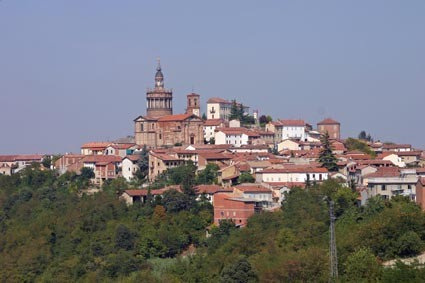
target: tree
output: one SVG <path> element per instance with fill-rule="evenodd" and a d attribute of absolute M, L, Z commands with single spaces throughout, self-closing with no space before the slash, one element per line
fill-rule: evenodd
<path fill-rule="evenodd" d="M 224 267 L 220 275 L 220 282 L 231 283 L 239 283 L 258 282 L 258 278 L 256 274 L 252 269 L 251 264 L 244 258 L 238 260 L 234 263 L 230 265 Z"/>
<path fill-rule="evenodd" d="M 369 249 L 365 248 L 361 248 L 355 252 L 348 257 L 344 264 L 345 271 L 344 274 L 344 280 L 351 282 L 375 282 L 379 278 L 380 272 L 380 266 L 375 256 Z"/>
<path fill-rule="evenodd" d="M 240 114 L 238 106 L 236 100 L 232 100 L 232 103 L 230 111 L 229 120 L 235 120 L 233 119 L 240 120 Z"/>
<path fill-rule="evenodd" d="M 209 141 L 209 144 L 215 144 L 215 138 L 213 137 L 211 137 Z"/>
<path fill-rule="evenodd" d="M 84 167 L 81 170 L 80 174 L 80 178 L 83 180 L 89 180 L 95 177 L 95 176 L 94 172 L 92 168 Z"/>
<path fill-rule="evenodd" d="M 202 116 L 202 120 L 205 120 L 203 121 L 207 120 L 207 117 L 205 113 L 203 113 Z"/>
<path fill-rule="evenodd" d="M 332 151 L 332 147 L 330 143 L 330 140 L 328 132 L 325 132 L 321 137 L 322 148 L 320 152 L 319 161 L 323 167 L 327 168 L 330 172 L 334 172 L 338 171 L 337 160 L 335 156 Z"/>
<path fill-rule="evenodd" d="M 196 184 L 212 184 L 216 182 L 217 180 L 217 178 L 219 167 L 217 164 L 213 163 L 208 163 L 204 170 L 203 170 L 199 172 L 198 173 L 196 177 Z"/>
<path fill-rule="evenodd" d="M 360 139 L 348 138 L 345 142 L 345 146 L 346 146 L 348 150 L 357 150 L 363 152 L 372 156 L 373 157 L 376 155 L 374 151 L 372 151 L 365 141 Z"/>
<path fill-rule="evenodd" d="M 42 160 L 42 164 L 44 168 L 50 169 L 52 162 L 51 156 L 47 155 L 45 155 Z"/>
<path fill-rule="evenodd" d="M 367 141 L 372 142 L 373 142 L 373 140 L 370 134 L 368 134 L 363 130 L 359 133 L 358 138 L 358 139 Z"/>
<path fill-rule="evenodd" d="M 131 250 L 134 246 L 134 238 L 132 232 L 125 225 L 121 224 L 119 224 L 115 232 L 115 244 L 117 248 L 127 250 Z"/>
<path fill-rule="evenodd" d="M 142 181 L 146 180 L 147 175 L 148 177 L 149 161 L 149 152 L 146 145 L 144 145 L 141 152 L 140 153 L 137 163 L 138 169 L 135 174 L 138 179 Z"/>
<path fill-rule="evenodd" d="M 241 183 L 253 183 L 255 182 L 255 178 L 249 173 L 245 172 L 242 172 L 240 176 L 238 178 L 238 182 Z"/>

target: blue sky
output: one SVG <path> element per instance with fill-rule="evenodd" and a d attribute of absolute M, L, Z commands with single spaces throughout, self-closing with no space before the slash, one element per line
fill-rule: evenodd
<path fill-rule="evenodd" d="M 356 136 L 362 130 L 369 132 L 376 139 L 406 143 L 425 148 L 424 114 L 425 94 L 425 0 L 396 1 L 151 1 L 65 0 L 2 0 L 0 4 L 0 119 L 1 123 L 0 154 L 15 153 L 43 153 L 76 152 L 83 142 L 98 140 L 110 140 L 133 133 L 133 119 L 145 111 L 145 92 L 147 87 L 152 87 L 157 57 L 161 57 L 166 87 L 173 88 L 175 113 L 183 112 L 186 94 L 194 90 L 201 95 L 203 111 L 207 98 L 215 96 L 231 99 L 236 98 L 264 114 L 269 114 L 276 118 L 302 118 L 313 124 L 328 116 L 341 121 L 343 137 Z"/>

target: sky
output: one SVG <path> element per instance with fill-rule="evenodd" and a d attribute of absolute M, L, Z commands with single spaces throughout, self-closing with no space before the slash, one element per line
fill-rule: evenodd
<path fill-rule="evenodd" d="M 166 87 L 173 89 L 174 113 L 183 113 L 187 96 L 192 90 L 201 95 L 203 113 L 208 98 L 215 97 L 238 100 L 263 114 L 285 119 L 303 119 L 314 125 L 324 118 L 330 117 L 341 122 L 342 137 L 357 136 L 360 131 L 365 130 L 378 140 L 412 144 L 425 149 L 424 112 L 425 96 L 425 0 L 295 1 L 176 1 L 42 0 L 0 0 L 0 154 L 78 152 L 81 144 L 90 141 L 107 141 L 133 134 L 133 119 L 145 113 L 145 88 L 153 87 L 156 59 L 160 56 Z"/>

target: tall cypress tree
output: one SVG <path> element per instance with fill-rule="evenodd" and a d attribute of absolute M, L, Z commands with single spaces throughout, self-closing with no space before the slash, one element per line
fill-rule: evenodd
<path fill-rule="evenodd" d="M 321 137 L 322 148 L 320 152 L 319 161 L 323 167 L 327 168 L 330 172 L 334 172 L 338 171 L 337 160 L 337 159 L 333 153 L 328 132 L 325 132 Z"/>

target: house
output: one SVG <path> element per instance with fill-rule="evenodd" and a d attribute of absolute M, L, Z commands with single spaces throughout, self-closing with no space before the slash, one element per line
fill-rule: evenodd
<path fill-rule="evenodd" d="M 169 154 L 159 152 L 155 152 L 153 150 L 149 152 L 149 175 L 148 177 L 151 182 L 155 180 L 160 174 L 171 168 L 177 167 L 185 164 L 185 161 L 175 157 Z"/>
<path fill-rule="evenodd" d="M 245 184 L 241 184 L 233 187 L 233 192 L 235 196 L 239 196 L 244 198 L 256 200 L 257 202 L 257 206 L 264 208 L 271 207 L 273 206 L 272 190 L 260 184 L 247 183 Z"/>
<path fill-rule="evenodd" d="M 224 120 L 222 119 L 211 119 L 204 121 L 203 128 L 204 136 L 204 140 L 208 142 L 210 142 L 212 138 L 215 138 L 215 130 L 218 128 L 222 127 L 226 127 L 226 124 Z"/>
<path fill-rule="evenodd" d="M 140 158 L 140 156 L 138 155 L 128 155 L 123 158 L 122 161 L 121 169 L 122 175 L 127 181 L 131 181 L 134 177 L 134 175 L 139 169 L 138 162 Z"/>
<path fill-rule="evenodd" d="M 317 127 L 318 131 L 322 134 L 328 133 L 330 138 L 339 140 L 340 138 L 340 123 L 337 121 L 330 118 L 327 118 L 317 123 Z"/>
<path fill-rule="evenodd" d="M 199 152 L 198 155 L 198 169 L 201 170 L 205 168 L 208 163 L 213 163 L 219 165 L 229 165 L 232 158 L 230 155 L 227 155 L 221 152 L 216 152 L 206 151 L 204 152 Z"/>
<path fill-rule="evenodd" d="M 237 165 L 233 163 L 233 165 L 228 166 L 221 169 L 216 173 L 218 173 L 217 180 L 218 178 L 218 183 L 225 187 L 228 187 L 233 185 L 237 183 L 238 177 L 240 176 L 240 172 Z"/>
<path fill-rule="evenodd" d="M 383 159 L 381 160 L 386 160 L 392 162 L 392 164 L 396 166 L 401 168 L 406 167 L 406 166 L 405 162 L 403 162 L 401 157 L 397 155 L 399 154 L 395 152 L 384 152 L 377 157 Z"/>
<path fill-rule="evenodd" d="M 122 195 L 118 198 L 123 201 L 128 205 L 132 205 L 135 203 L 145 203 L 150 192 L 146 189 L 132 189 L 130 190 L 126 190 L 121 194 Z M 166 191 L 173 190 L 181 191 L 181 190 L 180 186 L 172 185 L 174 186 L 168 186 L 164 188 L 160 189 L 151 190 L 150 193 L 151 197 L 153 198 L 157 196 L 162 196 Z"/>
<path fill-rule="evenodd" d="M 68 171 L 68 167 L 74 164 L 83 159 L 86 155 L 78 154 L 65 154 L 55 161 L 54 165 L 54 169 L 58 170 L 59 174 L 62 174 Z"/>
<path fill-rule="evenodd" d="M 231 110 L 233 102 L 222 98 L 214 97 L 207 100 L 207 119 L 222 119 L 229 122 L 230 118 Z M 244 113 L 248 113 L 249 111 L 249 107 L 243 105 L 237 102 L 236 101 L 236 106 L 240 108 L 241 107 L 243 107 L 243 111 Z"/>
<path fill-rule="evenodd" d="M 415 170 L 403 170 L 398 168 L 392 167 L 387 168 L 383 167 L 380 168 L 374 173 L 367 175 L 367 196 L 368 198 L 376 196 L 380 196 L 384 199 L 391 199 L 393 196 L 398 195 L 408 196 L 411 200 L 415 200 L 416 194 L 416 188 L 418 177 Z"/>
<path fill-rule="evenodd" d="M 116 179 L 119 175 L 119 169 L 121 165 L 122 158 L 118 156 L 106 155 L 95 155 L 86 155 L 83 159 L 79 160 L 75 163 L 83 166 L 81 167 L 91 168 L 96 176 L 92 180 L 95 184 L 102 185 L 105 180 L 110 179 Z M 74 168 L 78 170 L 82 168 Z M 72 165 L 67 167 L 72 167 Z"/>
<path fill-rule="evenodd" d="M 133 143 L 112 143 L 106 147 L 104 153 L 106 155 L 115 155 L 123 157 L 133 154 L 137 146 Z"/>
<path fill-rule="evenodd" d="M 197 200 L 200 200 L 203 195 L 211 204 L 214 204 L 214 195 L 218 193 L 224 193 L 222 192 L 228 193 L 232 193 L 234 189 L 230 188 L 225 188 L 221 186 L 213 184 L 206 184 L 202 185 L 199 185 L 194 187 L 195 192 L 197 196 Z"/>
<path fill-rule="evenodd" d="M 305 121 L 300 119 L 296 120 L 287 119 L 285 120 L 280 119 L 278 120 L 269 122 L 265 127 L 266 131 L 272 131 L 275 135 L 275 141 L 279 142 L 280 141 L 288 139 L 295 139 L 303 141 L 307 141 L 307 131 L 311 130 L 311 126 L 305 123 Z"/>
<path fill-rule="evenodd" d="M 243 145 L 247 145 L 249 142 L 249 137 L 248 130 L 244 128 L 217 128 L 215 131 L 215 144 L 219 145 L 222 144 L 228 144 L 232 145 L 236 147 L 240 147 Z"/>
<path fill-rule="evenodd" d="M 217 193 L 214 197 L 214 224 L 219 226 L 221 220 L 232 220 L 237 227 L 244 227 L 247 225 L 249 217 L 250 217 L 261 210 L 258 203 L 255 199 L 251 199 L 240 197 L 230 193 Z"/>
<path fill-rule="evenodd" d="M 256 173 L 256 182 L 259 183 L 264 182 L 269 183 L 282 182 L 286 182 L 290 183 L 295 182 L 297 183 L 302 182 L 304 183 L 308 181 L 313 182 L 321 182 L 329 178 L 329 171 L 325 168 L 319 167 L 315 167 L 308 165 L 286 165 L 281 168 L 268 168 Z"/>
<path fill-rule="evenodd" d="M 386 143 L 382 145 L 382 151 L 385 152 L 389 151 L 402 152 L 407 152 L 412 150 L 412 146 L 409 144 L 390 144 Z"/>
<path fill-rule="evenodd" d="M 103 155 L 105 151 L 105 149 L 112 143 L 110 142 L 87 142 L 89 143 L 84 143 L 81 147 L 81 154 L 84 155 Z"/>
<path fill-rule="evenodd" d="M 297 150 L 301 150 L 301 146 L 299 141 L 290 139 L 285 139 L 277 144 L 277 148 L 278 152 L 280 152 L 284 150 L 289 150 L 293 151 Z"/>

